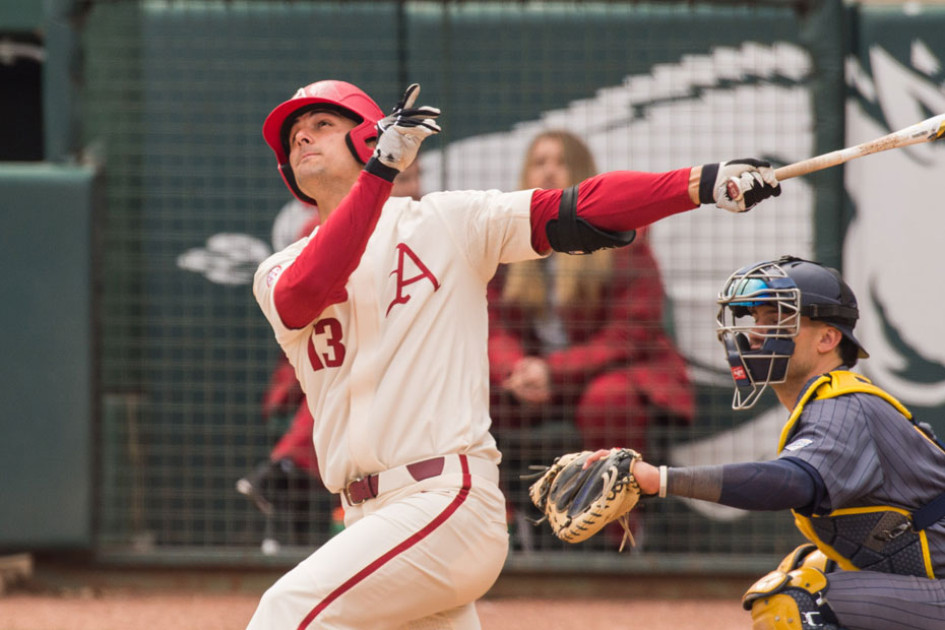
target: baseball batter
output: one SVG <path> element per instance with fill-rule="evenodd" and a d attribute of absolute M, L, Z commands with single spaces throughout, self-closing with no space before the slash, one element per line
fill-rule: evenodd
<path fill-rule="evenodd" d="M 736 385 L 733 408 L 751 408 L 769 385 L 790 416 L 780 436 L 776 461 L 681 468 L 656 467 L 641 461 L 633 469 L 643 493 L 692 497 L 750 510 L 792 510 L 799 530 L 811 541 L 788 555 L 777 569 L 754 584 L 743 597 L 744 608 L 751 610 L 755 630 L 945 630 L 945 529 L 945 447 L 893 397 L 849 369 L 868 355 L 853 333 L 859 313 L 854 293 L 834 269 L 794 257 L 747 266 L 730 276 L 720 293 L 719 336 L 725 347 Z"/>
<path fill-rule="evenodd" d="M 254 293 L 304 390 L 314 418 L 313 434 L 322 481 L 343 500 L 346 528 L 284 576 L 263 595 L 249 629 L 361 628 L 480 628 L 473 602 L 491 587 L 504 564 L 508 545 L 505 500 L 497 485 L 500 455 L 489 432 L 486 287 L 498 264 L 538 257 L 552 250 L 576 252 L 628 244 L 635 228 L 709 202 L 738 213 L 781 191 L 768 163 L 746 159 L 662 173 L 613 172 L 589 179 L 567 190 L 433 192 L 418 200 L 389 197 L 393 178 L 413 161 L 423 139 L 439 131 L 437 108 L 413 107 L 419 88 L 413 84 L 387 118 L 369 96 L 350 83 L 328 80 L 308 85 L 272 111 L 262 129 L 288 187 L 298 198 L 317 205 L 322 223 L 308 236 L 263 262 L 255 276 Z"/>

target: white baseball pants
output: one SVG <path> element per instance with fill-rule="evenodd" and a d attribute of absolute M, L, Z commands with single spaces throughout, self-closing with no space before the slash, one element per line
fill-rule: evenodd
<path fill-rule="evenodd" d="M 346 506 L 345 529 L 277 581 L 263 596 L 246 630 L 368 629 L 373 630 L 439 629 L 478 630 L 480 626 L 473 602 L 489 590 L 502 570 L 509 546 L 504 497 L 498 487 L 498 466 L 481 459 L 452 455 L 443 474 L 380 495 L 359 505 Z"/>

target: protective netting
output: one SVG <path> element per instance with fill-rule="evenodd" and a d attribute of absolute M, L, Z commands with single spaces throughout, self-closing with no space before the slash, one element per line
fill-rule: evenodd
<path fill-rule="evenodd" d="M 750 155 L 786 164 L 811 155 L 838 102 L 817 98 L 814 72 L 836 72 L 805 33 L 805 19 L 790 3 L 699 3 L 177 2 L 93 2 L 83 25 L 82 127 L 85 142 L 105 163 L 104 275 L 101 290 L 101 477 L 98 546 L 105 553 L 194 554 L 196 558 L 257 557 L 264 537 L 278 541 L 284 554 L 303 554 L 332 535 L 336 502 L 305 469 L 311 457 L 304 444 L 258 478 L 250 477 L 293 422 L 300 400 L 290 392 L 266 419 L 262 404 L 282 355 L 251 294 L 250 280 L 258 262 L 296 237 L 309 212 L 291 201 L 259 132 L 267 112 L 301 86 L 321 78 L 341 78 L 360 85 L 387 109 L 408 82 L 420 82 L 426 102 L 442 107 L 444 133 L 423 149 L 422 189 L 517 188 L 527 145 L 540 130 L 565 129 L 587 143 L 599 171 L 622 169 L 658 171 Z M 521 474 L 563 452 L 600 444 L 635 447 L 651 459 L 678 464 L 702 464 L 771 457 L 784 413 L 770 398 L 746 415 L 730 411 L 731 384 L 714 331 L 715 295 L 728 273 L 746 263 L 787 253 L 812 256 L 814 210 L 824 191 L 798 180 L 772 211 L 736 217 L 710 207 L 659 223 L 640 237 L 643 253 L 620 253 L 600 269 L 567 284 L 544 283 L 540 264 L 531 270 L 530 284 L 547 288 L 545 299 L 573 300 L 564 337 L 554 335 L 554 317 L 537 317 L 502 290 L 506 269 L 495 284 L 496 317 L 535 354 L 542 339 L 558 347 L 561 370 L 550 405 L 523 405 L 496 381 L 493 400 L 516 563 L 566 563 L 579 554 L 587 566 L 627 566 L 628 557 L 614 554 L 621 532 L 605 533 L 579 546 L 567 546 L 526 522 L 531 513 Z M 660 567 L 698 567 L 715 554 L 728 556 L 713 569 L 769 560 L 793 546 L 797 536 L 785 515 L 753 514 L 671 500 L 646 504 L 634 525 L 641 554 Z M 268 517 L 235 488 L 244 476 L 274 504 Z M 581 292 L 600 284 L 599 297 Z"/>

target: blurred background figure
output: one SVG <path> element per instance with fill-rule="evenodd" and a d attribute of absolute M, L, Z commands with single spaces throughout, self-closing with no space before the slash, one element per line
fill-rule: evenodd
<path fill-rule="evenodd" d="M 417 201 L 422 196 L 421 189 L 421 172 L 418 158 L 407 168 L 396 176 L 391 193 L 391 197 L 409 197 Z"/>
<path fill-rule="evenodd" d="M 251 500 L 261 512 L 270 517 L 275 514 L 275 503 L 284 504 L 291 513 L 286 516 L 300 522 L 297 527 L 307 527 L 308 516 L 307 503 L 299 500 L 311 490 L 312 486 L 320 487 L 318 469 L 312 438 L 313 419 L 305 402 L 305 398 L 294 372 L 286 358 L 282 355 L 274 369 L 262 401 L 262 418 L 265 423 L 281 424 L 287 427 L 270 452 L 269 457 L 255 466 L 251 471 L 236 482 L 236 490 Z M 273 241 L 276 247 L 285 247 L 310 233 L 320 223 L 316 206 L 292 198 L 278 213 L 273 226 Z"/>
<path fill-rule="evenodd" d="M 305 402 L 305 398 L 295 376 L 294 370 L 285 358 L 281 358 L 273 373 L 263 401 L 262 410 L 263 420 L 268 423 L 291 417 L 287 428 L 270 452 L 268 459 L 260 463 L 248 474 L 236 482 L 236 490 L 253 501 L 257 508 L 269 517 L 275 513 L 276 494 L 293 494 L 299 490 L 298 475 L 304 475 L 314 481 L 319 479 L 317 463 L 312 440 L 313 419 Z M 292 478 L 296 478 L 296 483 L 291 483 Z"/>
<path fill-rule="evenodd" d="M 520 499 L 513 510 L 529 509 L 525 484 L 517 479 L 531 464 L 549 461 L 547 449 L 566 441 L 568 447 L 593 450 L 621 443 L 649 453 L 657 447 L 650 428 L 691 423 L 694 411 L 694 397 L 684 361 L 664 327 L 663 309 L 665 296 L 659 270 L 644 229 L 630 246 L 583 256 L 551 255 L 547 258 L 506 265 L 490 285 L 490 375 L 493 387 L 492 414 L 506 471 L 509 494 Z M 569 132 L 551 129 L 536 136 L 527 149 L 520 177 L 520 188 L 565 188 L 597 174 L 594 158 L 584 142 Z M 517 530 L 527 539 L 529 529 L 519 514 Z"/>

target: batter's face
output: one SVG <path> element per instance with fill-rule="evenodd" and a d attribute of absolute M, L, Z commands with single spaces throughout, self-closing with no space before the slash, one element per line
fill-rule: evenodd
<path fill-rule="evenodd" d="M 354 158 L 346 144 L 346 135 L 357 124 L 352 120 L 333 112 L 323 111 L 313 111 L 301 115 L 292 125 L 288 136 L 290 149 L 289 162 L 300 189 L 309 196 L 318 199 L 320 190 L 325 186 L 334 187 L 340 183 L 353 183 L 360 172 L 361 166 Z"/>
<path fill-rule="evenodd" d="M 525 172 L 525 188 L 541 188 L 545 189 L 566 188 L 570 181 L 570 173 L 565 160 L 564 149 L 560 141 L 551 137 L 538 140 L 535 144 L 529 156 Z"/>

